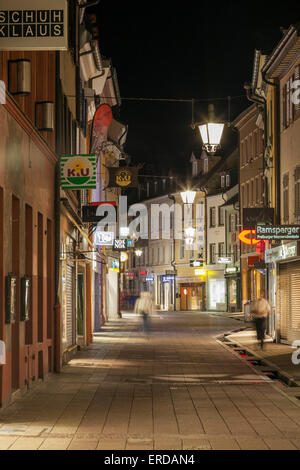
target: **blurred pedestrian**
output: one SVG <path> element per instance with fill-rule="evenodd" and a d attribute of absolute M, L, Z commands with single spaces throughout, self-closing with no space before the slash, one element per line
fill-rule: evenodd
<path fill-rule="evenodd" d="M 261 290 L 260 298 L 254 302 L 251 308 L 251 312 L 253 313 L 254 320 L 256 327 L 257 339 L 260 344 L 262 350 L 263 349 L 268 317 L 271 312 L 271 308 L 269 302 L 265 298 L 265 292 Z"/>
<path fill-rule="evenodd" d="M 152 314 L 153 308 L 153 304 L 151 296 L 149 292 L 141 292 L 140 297 L 137 298 L 135 305 L 134 312 L 142 315 L 143 319 L 143 330 L 145 334 L 149 334 L 149 323 L 148 316 Z"/>

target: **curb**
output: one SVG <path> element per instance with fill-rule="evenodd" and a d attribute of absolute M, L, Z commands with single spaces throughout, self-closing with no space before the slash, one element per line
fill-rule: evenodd
<path fill-rule="evenodd" d="M 258 352 L 253 350 L 248 346 L 243 345 L 236 341 L 232 341 L 232 339 L 228 339 L 227 337 L 232 334 L 242 331 L 247 328 L 243 328 L 238 331 L 233 331 L 229 333 L 225 333 L 224 335 L 221 335 L 222 339 L 221 341 L 226 345 L 226 343 L 237 344 L 237 346 L 244 350 L 249 352 L 254 357 L 262 361 L 266 366 L 271 368 L 277 372 L 279 378 L 280 378 L 285 382 L 287 386 L 292 387 L 299 387 L 299 386 L 292 376 L 291 376 L 286 372 L 281 369 L 263 356 L 261 356 Z"/>

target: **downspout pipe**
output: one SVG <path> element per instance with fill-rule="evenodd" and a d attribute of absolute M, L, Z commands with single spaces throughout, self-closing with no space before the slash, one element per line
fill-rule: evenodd
<path fill-rule="evenodd" d="M 275 169 L 276 171 L 275 175 L 276 187 L 276 221 L 279 225 L 280 221 L 281 208 L 280 205 L 281 204 L 280 197 L 281 188 L 280 179 L 280 87 L 278 83 L 272 82 L 267 79 L 266 76 L 267 71 L 263 69 L 262 72 L 262 79 L 266 84 L 275 88 L 275 117 L 276 121 L 275 126 L 276 131 L 275 148 L 275 155 L 276 165 Z"/>
<path fill-rule="evenodd" d="M 173 268 L 174 272 L 174 284 L 173 288 L 174 288 L 173 294 L 174 298 L 174 311 L 176 311 L 176 266 L 175 262 L 176 260 L 176 256 L 175 249 L 176 247 L 175 242 L 176 244 L 175 235 L 175 207 L 176 201 L 175 196 L 174 196 L 170 194 L 168 197 L 170 199 L 174 202 L 174 209 L 173 228 L 173 259 L 171 260 L 171 264 Z"/>
<path fill-rule="evenodd" d="M 254 93 L 253 94 L 252 86 L 249 82 L 244 84 L 244 89 L 246 90 L 246 94 L 247 98 L 250 102 L 256 103 L 258 105 L 263 107 L 264 115 L 264 140 L 263 163 L 263 175 L 264 187 L 263 196 L 264 206 L 265 206 L 269 207 L 269 203 L 266 185 L 265 178 L 265 152 L 267 145 L 267 112 L 266 99 L 262 97 L 258 96 Z"/>

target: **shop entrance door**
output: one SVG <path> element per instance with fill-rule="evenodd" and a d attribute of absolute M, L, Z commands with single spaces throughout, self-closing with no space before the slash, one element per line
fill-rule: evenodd
<path fill-rule="evenodd" d="M 181 287 L 181 310 L 189 310 L 190 308 L 190 299 L 191 289 L 188 287 Z"/>

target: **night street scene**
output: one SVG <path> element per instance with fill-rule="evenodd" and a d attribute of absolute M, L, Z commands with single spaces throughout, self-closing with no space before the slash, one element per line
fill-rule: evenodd
<path fill-rule="evenodd" d="M 0 450 L 27 451 L 94 451 L 99 465 L 129 468 L 172 466 L 199 467 L 208 455 L 225 465 L 225 451 L 288 451 L 300 449 L 300 4 L 289 0 L 279 4 L 266 0 L 249 4 L 232 0 L 209 2 L 188 1 L 184 3 L 92 0 L 0 0 Z"/>

